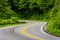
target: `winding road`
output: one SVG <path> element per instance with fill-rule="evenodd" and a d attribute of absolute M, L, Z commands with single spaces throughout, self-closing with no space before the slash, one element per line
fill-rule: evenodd
<path fill-rule="evenodd" d="M 25 24 L 21 24 L 21 25 L 16 27 L 12 27 L 0 28 L 0 40 L 60 40 L 60 38 L 58 37 L 53 36 L 48 34 L 43 31 L 43 29 L 46 25 L 48 23 L 44 22 L 34 21 L 29 21 L 23 20 L 29 23 Z"/>

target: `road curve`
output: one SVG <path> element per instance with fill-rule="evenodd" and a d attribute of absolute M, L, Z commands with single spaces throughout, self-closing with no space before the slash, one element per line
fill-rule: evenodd
<path fill-rule="evenodd" d="M 11 27 L 0 29 L 0 40 L 60 40 L 60 38 L 53 36 L 48 34 L 43 31 L 43 26 L 47 25 L 46 24 L 46 22 L 42 22 L 34 21 L 30 21 L 22 20 L 28 22 L 27 24 L 23 24 L 17 27 Z"/>

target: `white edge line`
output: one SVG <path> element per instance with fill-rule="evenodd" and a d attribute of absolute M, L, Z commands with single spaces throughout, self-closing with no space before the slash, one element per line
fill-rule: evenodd
<path fill-rule="evenodd" d="M 46 35 L 49 36 L 50 36 L 54 37 L 59 38 L 59 37 L 54 36 L 47 33 L 43 31 L 43 29 L 47 24 L 45 21 L 45 25 L 44 23 L 41 27 L 41 32 Z"/>
<path fill-rule="evenodd" d="M 8 26 L 0 28 L 0 30 L 8 28 L 12 28 L 20 25 L 16 25 L 14 26 Z"/>
<path fill-rule="evenodd" d="M 45 35 L 49 35 L 43 31 L 43 29 L 47 23 L 45 22 L 41 27 L 41 32 L 45 34 Z"/>

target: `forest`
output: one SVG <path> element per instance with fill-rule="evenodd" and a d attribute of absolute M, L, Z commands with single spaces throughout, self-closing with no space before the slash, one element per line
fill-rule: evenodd
<path fill-rule="evenodd" d="M 52 35 L 60 36 L 60 0 L 0 0 L 0 25 L 11 24 L 12 23 L 16 23 L 18 19 L 19 20 L 37 20 L 45 22 L 49 23 L 48 24 L 46 28 L 47 32 L 54 34 Z"/>

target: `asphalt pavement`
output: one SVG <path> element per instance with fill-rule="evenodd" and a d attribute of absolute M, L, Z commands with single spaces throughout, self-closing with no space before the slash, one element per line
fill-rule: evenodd
<path fill-rule="evenodd" d="M 32 21 L 26 21 L 29 23 L 25 24 L 21 24 L 20 26 L 14 27 L 3 28 L 2 30 L 0 27 L 0 40 L 60 40 L 60 38 L 58 37 L 56 37 L 44 32 L 43 29 L 44 26 L 45 28 L 46 22 L 42 22 Z"/>

